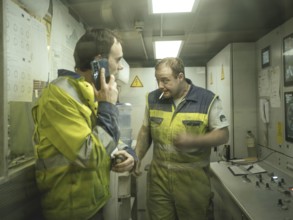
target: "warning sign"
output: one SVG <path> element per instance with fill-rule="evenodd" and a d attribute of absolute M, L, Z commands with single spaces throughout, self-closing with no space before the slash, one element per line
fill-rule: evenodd
<path fill-rule="evenodd" d="M 225 76 L 223 64 L 222 65 L 221 76 L 221 80 L 224 80 L 225 78 Z"/>
<path fill-rule="evenodd" d="M 135 77 L 132 83 L 131 82 L 131 87 L 143 87 L 143 85 L 139 78 L 137 77 L 139 76 L 135 76 Z"/>
<path fill-rule="evenodd" d="M 210 76 L 210 85 L 213 85 L 213 75 L 211 71 Z"/>

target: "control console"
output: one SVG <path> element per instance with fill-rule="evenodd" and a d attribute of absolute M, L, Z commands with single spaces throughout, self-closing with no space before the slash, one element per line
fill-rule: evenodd
<path fill-rule="evenodd" d="M 216 194 L 220 195 L 224 193 L 228 194 L 231 199 L 231 203 L 237 204 L 240 214 L 239 213 L 239 219 L 264 220 L 293 220 L 293 178 L 290 176 L 264 162 L 254 164 L 261 168 L 261 172 L 257 172 L 253 173 L 249 172 L 250 166 L 237 165 L 243 172 L 235 173 L 230 170 L 231 166 L 235 167 L 235 164 L 231 164 L 231 162 L 214 162 L 210 164 L 213 176 L 212 180 L 213 190 L 217 191 Z M 229 204 L 224 204 L 223 209 Z M 238 219 L 235 215 L 232 219 Z"/>

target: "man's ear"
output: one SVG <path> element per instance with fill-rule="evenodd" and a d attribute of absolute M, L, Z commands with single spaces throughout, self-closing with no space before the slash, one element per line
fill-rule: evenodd
<path fill-rule="evenodd" d="M 178 76 L 180 80 L 183 80 L 184 79 L 184 75 L 181 71 Z"/>

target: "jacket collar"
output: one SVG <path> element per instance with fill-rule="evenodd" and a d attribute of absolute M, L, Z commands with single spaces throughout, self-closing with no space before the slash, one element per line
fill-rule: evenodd
<path fill-rule="evenodd" d="M 72 71 L 71 71 L 64 69 L 58 69 L 58 77 L 65 76 L 70 76 L 76 79 L 80 78 L 81 76 L 78 74 Z"/>
<path fill-rule="evenodd" d="M 198 93 L 197 91 L 199 87 L 195 86 L 190 79 L 186 78 L 187 83 L 190 84 L 190 88 L 186 96 L 185 95 L 185 100 L 188 101 L 193 101 L 197 102 L 198 100 Z"/>

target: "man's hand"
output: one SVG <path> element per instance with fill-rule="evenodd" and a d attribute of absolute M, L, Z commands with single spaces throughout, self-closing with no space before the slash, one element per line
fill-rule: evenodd
<path fill-rule="evenodd" d="M 203 134 L 196 135 L 190 134 L 185 133 L 179 134 L 173 139 L 173 143 L 177 150 L 179 151 L 188 152 L 192 152 L 199 151 L 206 147 L 210 147 L 217 146 L 227 143 L 229 139 L 229 132 L 228 127 L 223 127 L 225 128 L 215 129 L 207 133 Z"/>
<path fill-rule="evenodd" d="M 181 133 L 183 134 L 179 134 L 173 139 L 173 143 L 177 150 L 179 151 L 188 152 L 192 152 L 196 150 L 195 141 L 194 135 L 193 137 L 192 135 L 185 133 Z"/>
<path fill-rule="evenodd" d="M 100 79 L 101 88 L 99 91 L 96 89 L 94 84 L 93 84 L 95 96 L 96 96 L 97 101 L 103 101 L 111 103 L 115 105 L 117 102 L 118 98 L 118 94 L 117 83 L 116 84 L 114 75 L 110 75 L 110 78 L 109 83 L 106 83 L 105 76 L 105 70 L 106 69 L 102 68 L 100 74 L 101 74 Z"/>
<path fill-rule="evenodd" d="M 124 158 L 124 160 L 119 161 L 118 160 L 116 164 L 113 164 L 112 169 L 112 171 L 117 172 L 122 172 L 131 171 L 133 168 L 135 163 L 134 160 L 133 156 L 128 153 L 124 150 L 119 150 L 113 155 L 116 157 L 120 158 Z"/>

